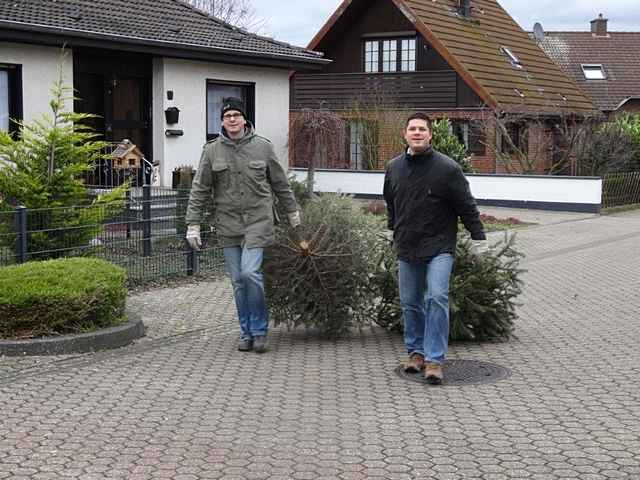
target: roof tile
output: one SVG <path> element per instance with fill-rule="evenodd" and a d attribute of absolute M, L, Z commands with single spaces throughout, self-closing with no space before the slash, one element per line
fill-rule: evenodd
<path fill-rule="evenodd" d="M 89 33 L 108 38 L 119 38 L 123 40 L 140 40 L 161 45 L 173 44 L 186 50 L 195 49 L 229 50 L 233 53 L 289 58 L 299 61 L 317 61 L 322 57 L 319 53 L 246 32 L 216 19 L 179 0 L 0 0 L 0 22 L 20 30 L 26 26 L 59 29 L 59 33 L 72 36 L 76 33 Z"/>
<path fill-rule="evenodd" d="M 608 37 L 596 37 L 590 32 L 545 32 L 545 37 L 541 47 L 593 100 L 600 110 L 607 111 L 616 110 L 620 103 L 630 97 L 640 97 L 640 38 L 640 32 L 609 32 Z M 602 64 L 606 75 L 605 80 L 587 80 L 584 76 L 581 64 Z"/>
<path fill-rule="evenodd" d="M 471 19 L 466 19 L 457 14 L 457 0 L 404 0 L 404 2 L 448 52 L 461 66 L 505 111 L 524 112 L 554 113 L 560 110 L 589 114 L 594 112 L 594 105 L 574 82 L 548 57 L 495 0 L 471 0 L 472 12 Z M 513 65 L 501 50 L 502 45 L 507 47 L 520 59 L 521 69 Z M 514 88 L 523 93 L 524 97 L 515 93 Z"/>

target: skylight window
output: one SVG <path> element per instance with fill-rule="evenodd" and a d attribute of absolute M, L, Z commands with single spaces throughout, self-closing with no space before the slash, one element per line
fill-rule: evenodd
<path fill-rule="evenodd" d="M 581 64 L 584 75 L 587 80 L 601 80 L 606 78 L 603 66 L 600 64 Z"/>
<path fill-rule="evenodd" d="M 523 68 L 519 59 L 512 51 L 509 47 L 502 46 L 500 49 L 502 53 L 506 55 L 513 66 L 519 68 Z"/>

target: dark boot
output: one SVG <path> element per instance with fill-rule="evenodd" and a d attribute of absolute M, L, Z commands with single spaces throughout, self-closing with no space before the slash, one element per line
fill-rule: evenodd
<path fill-rule="evenodd" d="M 254 343 L 253 339 L 249 338 L 241 338 L 238 344 L 238 350 L 243 352 L 247 352 L 252 350 L 254 346 Z"/>
<path fill-rule="evenodd" d="M 419 373 L 424 367 L 424 358 L 421 354 L 417 353 L 412 353 L 409 357 L 408 361 L 406 362 L 404 367 L 404 371 L 408 373 Z"/>
<path fill-rule="evenodd" d="M 267 336 L 265 335 L 261 335 L 263 336 L 258 336 L 254 337 L 253 348 L 254 352 L 258 353 L 262 353 L 266 352 L 267 348 Z"/>

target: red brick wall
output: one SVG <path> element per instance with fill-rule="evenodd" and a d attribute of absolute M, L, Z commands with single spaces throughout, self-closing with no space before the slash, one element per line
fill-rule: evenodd
<path fill-rule="evenodd" d="M 484 155 L 474 154 L 472 162 L 476 173 L 517 173 L 522 170 L 516 162 L 511 162 L 508 167 L 496 159 L 495 151 L 496 136 L 493 113 L 484 111 L 469 111 L 455 110 L 453 111 L 431 111 L 427 113 L 431 119 L 449 118 L 451 120 L 474 120 L 484 125 L 485 142 L 493 146 L 486 146 Z M 342 118 L 374 119 L 378 120 L 378 133 L 379 137 L 378 160 L 377 169 L 383 169 L 387 161 L 400 154 L 403 149 L 402 137 L 406 118 L 413 112 L 409 111 L 387 111 L 383 112 L 360 112 L 344 113 Z M 528 127 L 528 155 L 535 163 L 535 173 L 546 174 L 552 165 L 553 141 L 550 125 L 539 122 L 529 122 Z M 290 141 L 289 156 L 289 166 L 295 166 L 295 153 Z M 342 159 L 327 159 L 327 165 L 349 164 Z M 290 113 L 290 126 L 297 113 L 295 111 Z M 298 166 L 303 166 L 305 162 L 298 161 Z"/>

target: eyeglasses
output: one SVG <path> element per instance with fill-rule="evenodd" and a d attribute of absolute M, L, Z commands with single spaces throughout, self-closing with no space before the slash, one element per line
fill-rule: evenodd
<path fill-rule="evenodd" d="M 243 117 L 243 114 L 239 113 L 231 113 L 227 114 L 224 114 L 222 118 L 226 120 L 230 120 L 235 119 L 242 117 Z"/>

